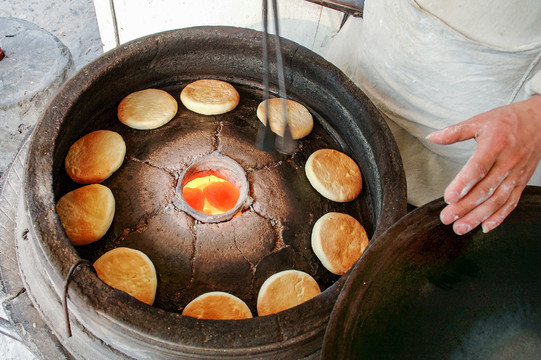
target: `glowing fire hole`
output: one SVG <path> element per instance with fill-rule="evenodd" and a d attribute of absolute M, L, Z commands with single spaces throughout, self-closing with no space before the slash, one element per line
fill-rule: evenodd
<path fill-rule="evenodd" d="M 211 172 L 204 175 L 196 176 L 188 181 L 184 186 L 182 191 L 184 199 L 193 209 L 206 214 L 212 215 L 224 213 L 232 209 L 236 204 L 240 195 L 240 191 L 230 182 L 226 179 L 222 178 Z"/>

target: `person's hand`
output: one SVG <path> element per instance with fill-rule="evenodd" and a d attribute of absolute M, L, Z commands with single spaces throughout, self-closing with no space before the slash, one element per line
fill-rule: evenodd
<path fill-rule="evenodd" d="M 515 208 L 524 189 L 539 163 L 541 158 L 541 95 L 535 95 L 527 100 L 500 107 L 474 117 L 468 120 L 432 133 L 426 139 L 438 144 L 449 144 L 473 138 L 478 142 L 474 153 L 453 181 L 449 184 L 444 193 L 444 199 L 447 204 L 439 216 L 445 225 L 453 223 L 453 231 L 461 236 L 481 224 L 484 233 L 500 225 L 510 212 Z"/>

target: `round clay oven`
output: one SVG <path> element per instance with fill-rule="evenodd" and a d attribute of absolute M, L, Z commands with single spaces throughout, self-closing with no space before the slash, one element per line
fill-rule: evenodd
<path fill-rule="evenodd" d="M 254 358 L 285 359 L 317 357 L 330 314 L 346 276 L 336 277 L 321 266 L 310 247 L 311 225 L 329 210 L 349 213 L 362 223 L 371 238 L 378 235 L 406 213 L 405 177 L 394 139 L 372 103 L 339 70 L 312 52 L 290 41 L 282 41 L 288 97 L 305 105 L 316 119 L 313 133 L 299 141 L 295 153 L 288 155 L 257 150 L 255 140 L 259 125 L 255 111 L 262 98 L 261 32 L 230 27 L 202 27 L 164 32 L 133 41 L 110 52 L 91 63 L 66 83 L 39 122 L 29 150 L 26 202 L 28 208 L 29 240 L 19 250 L 20 266 L 30 297 L 60 342 L 73 357 L 90 359 Z M 126 159 L 119 170 L 104 182 L 115 195 L 116 207 L 114 222 L 104 238 L 87 246 L 72 247 L 55 212 L 55 202 L 65 193 L 79 186 L 68 179 L 63 166 L 68 147 L 83 135 L 102 128 L 121 133 L 127 145 Z M 82 258 L 92 262 L 106 251 L 119 246 L 137 248 L 152 258 L 158 274 L 158 290 L 154 306 L 148 306 L 102 282 L 88 266 L 76 271 L 70 280 L 68 305 L 72 336 L 68 338 L 62 308 L 62 295 L 70 267 Z M 304 164 L 311 153 L 320 148 L 333 148 L 347 153 L 359 164 L 364 180 L 360 198 L 348 203 L 335 203 L 321 197 L 310 185 L 304 174 Z M 238 186 L 243 196 L 227 216 L 209 219 L 192 213 L 181 195 L 185 175 L 212 167 Z M 269 275 L 286 268 L 307 271 L 318 281 L 323 293 L 301 305 L 274 315 L 258 317 L 255 308 L 258 288 Z M 116 118 L 116 106 L 127 94 L 147 88 L 160 88 L 172 94 L 180 105 L 175 118 L 161 128 L 145 131 L 130 129 Z M 206 117 L 184 109 L 178 95 L 185 85 L 202 77 L 229 81 L 240 92 L 239 107 L 226 114 Z M 251 319 L 230 321 L 202 320 L 181 316 L 181 310 L 192 298 L 211 290 L 227 291 L 245 300 L 255 316 Z M 271 79 L 276 79 L 276 66 L 271 63 Z M 270 93 L 276 93 L 276 84 L 272 81 Z"/>

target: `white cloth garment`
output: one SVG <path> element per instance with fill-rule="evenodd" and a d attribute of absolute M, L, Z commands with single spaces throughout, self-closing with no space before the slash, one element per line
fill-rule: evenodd
<path fill-rule="evenodd" d="M 446 146 L 434 144 L 425 139 L 429 133 L 506 104 L 523 100 L 535 93 L 541 93 L 541 0 L 366 0 L 363 19 L 351 18 L 335 37 L 326 57 L 344 71 L 368 96 L 383 114 L 398 144 L 405 168 L 408 190 L 408 203 L 418 206 L 442 196 L 445 189 L 473 153 L 476 143 L 472 140 Z M 541 185 L 541 166 L 539 166 L 529 184 Z"/>

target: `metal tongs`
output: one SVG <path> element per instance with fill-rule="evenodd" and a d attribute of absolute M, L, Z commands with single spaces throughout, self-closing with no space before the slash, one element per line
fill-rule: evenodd
<path fill-rule="evenodd" d="M 276 148 L 279 152 L 287 154 L 292 154 L 297 147 L 296 141 L 292 137 L 291 131 L 289 126 L 287 110 L 287 98 L 283 62 L 279 32 L 277 2 L 277 0 L 272 0 L 274 24 L 275 30 L 275 47 L 276 65 L 279 88 L 279 93 L 282 115 L 285 122 L 283 136 L 276 135 L 271 129 L 269 118 L 269 102 L 265 101 L 265 114 L 266 124 L 261 126 L 258 133 L 256 143 L 257 147 L 264 151 L 271 151 Z M 263 56 L 264 74 L 263 78 L 264 94 L 264 101 L 269 99 L 269 76 L 270 72 L 269 57 L 268 8 L 268 0 L 262 0 L 263 27 L 264 29 L 263 40 Z"/>

